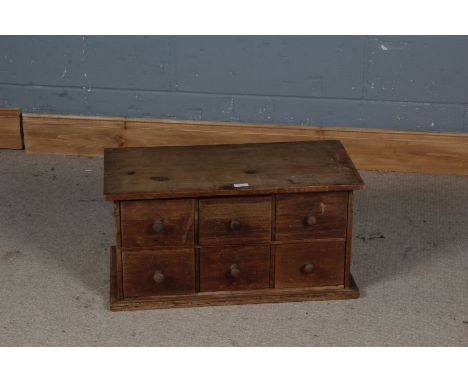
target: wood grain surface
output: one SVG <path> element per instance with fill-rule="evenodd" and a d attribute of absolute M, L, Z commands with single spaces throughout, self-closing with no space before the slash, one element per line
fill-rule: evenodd
<path fill-rule="evenodd" d="M 218 244 L 222 245 L 226 244 L 257 243 L 269 243 L 271 238 L 271 197 L 257 196 L 250 197 L 238 197 L 201 199 L 199 202 L 199 241 L 200 245 Z"/>
<path fill-rule="evenodd" d="M 222 305 L 245 304 L 272 303 L 299 301 L 346 299 L 359 298 L 359 291 L 351 275 L 350 280 L 350 285 L 348 288 L 338 287 L 322 287 L 295 289 L 294 288 L 280 289 L 249 290 L 216 292 L 209 292 L 193 294 L 173 295 L 165 295 L 142 297 L 136 297 L 118 298 L 116 294 L 115 281 L 116 281 L 115 260 L 115 248 L 111 246 L 110 255 L 110 272 L 111 276 L 110 291 L 110 310 L 115 311 L 173 308 Z"/>
<path fill-rule="evenodd" d="M 200 248 L 200 292 L 214 291 L 243 290 L 264 289 L 269 287 L 270 263 L 270 247 L 267 245 L 263 246 L 236 246 L 212 248 Z"/>
<path fill-rule="evenodd" d="M 344 280 L 345 248 L 345 242 L 334 241 L 329 242 L 321 242 L 302 244 L 283 244 L 275 246 L 275 288 L 333 286 L 344 286 Z M 308 273 L 307 266 L 311 267 Z"/>
<path fill-rule="evenodd" d="M 105 149 L 104 193 L 106 200 L 117 200 L 211 196 L 266 194 L 317 191 L 350 190 L 363 188 L 364 184 L 353 164 L 339 141 L 303 141 L 261 144 L 223 145 L 136 148 Z"/>
<path fill-rule="evenodd" d="M 114 210 L 115 232 L 115 262 L 116 272 L 119 277 L 118 281 L 116 283 L 116 293 L 119 298 L 123 298 L 122 269 L 122 245 L 121 222 L 121 213 L 120 201 L 114 201 Z"/>
<path fill-rule="evenodd" d="M 347 245 L 351 209 L 349 203 L 352 190 L 362 188 L 364 184 L 340 141 L 315 141 L 254 144 L 105 149 L 105 196 L 116 201 L 117 249 L 123 255 L 112 258 L 112 310 L 265 302 L 296 301 L 357 297 L 359 293 L 349 274 L 350 249 Z M 122 281 L 123 297 L 119 290 L 119 276 Z M 248 181 L 235 181 L 247 177 Z"/>
<path fill-rule="evenodd" d="M 26 152 L 31 153 L 37 153 L 67 155 L 82 155 L 91 156 L 102 155 L 104 147 L 121 147 L 125 146 L 124 140 L 122 134 L 125 127 L 125 121 L 118 118 L 104 118 L 106 117 L 93 118 L 77 116 L 61 117 L 48 117 L 44 115 L 24 114 L 23 123 L 25 146 Z"/>
<path fill-rule="evenodd" d="M 122 246 L 125 249 L 140 248 L 149 248 L 165 246 L 189 246 L 194 244 L 194 224 L 195 204 L 193 199 L 184 199 L 182 200 L 156 200 L 134 201 L 125 201 L 121 202 L 121 216 Z"/>
<path fill-rule="evenodd" d="M 348 193 L 347 218 L 346 239 L 345 260 L 344 273 L 345 271 L 344 280 L 345 287 L 348 287 L 350 284 L 350 280 L 351 274 L 350 270 L 351 266 L 352 250 L 352 243 L 353 221 L 353 190 Z"/>
<path fill-rule="evenodd" d="M 123 251 L 123 289 L 125 297 L 157 295 L 169 295 L 195 293 L 195 264 L 194 249 L 163 249 L 147 251 Z M 161 278 L 155 280 L 155 273 Z"/>
<path fill-rule="evenodd" d="M 308 193 L 288 195 L 276 195 L 276 226 L 275 239 L 279 241 L 305 239 L 334 238 L 342 238 L 346 237 L 348 192 L 323 192 L 319 193 Z"/>
<path fill-rule="evenodd" d="M 7 108 L 0 108 L 0 149 L 22 149 L 23 145 L 21 127 L 21 112 L 19 109 Z"/>
<path fill-rule="evenodd" d="M 30 153 L 102 156 L 106 147 L 168 146 L 273 142 L 308 140 L 340 140 L 346 148 L 357 168 L 363 170 L 377 170 L 455 174 L 468 175 L 468 133 L 423 132 L 362 128 L 302 126 L 218 122 L 116 118 L 30 114 L 23 114 L 23 123 L 26 150 Z"/>

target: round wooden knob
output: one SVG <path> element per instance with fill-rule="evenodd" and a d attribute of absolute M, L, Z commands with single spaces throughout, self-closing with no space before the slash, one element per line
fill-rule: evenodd
<path fill-rule="evenodd" d="M 238 265 L 236 264 L 232 264 L 230 267 L 230 274 L 232 278 L 237 279 L 240 275 L 240 270 Z"/>
<path fill-rule="evenodd" d="M 239 230 L 241 228 L 241 224 L 239 220 L 233 219 L 232 221 L 231 219 L 229 226 L 231 230 Z"/>
<path fill-rule="evenodd" d="M 164 229 L 164 225 L 162 219 L 155 219 L 154 223 L 153 221 L 152 229 L 155 233 L 159 233 Z"/>
<path fill-rule="evenodd" d="M 315 268 L 315 266 L 310 262 L 306 262 L 308 263 L 304 264 L 303 269 L 304 273 L 309 274 L 313 272 Z"/>
<path fill-rule="evenodd" d="M 313 214 L 309 214 L 306 218 L 306 222 L 309 226 L 313 225 L 317 223 L 317 219 L 316 218 Z"/>
<path fill-rule="evenodd" d="M 165 277 L 162 271 L 157 269 L 154 273 L 153 278 L 154 281 L 159 284 L 163 283 L 165 281 Z"/>

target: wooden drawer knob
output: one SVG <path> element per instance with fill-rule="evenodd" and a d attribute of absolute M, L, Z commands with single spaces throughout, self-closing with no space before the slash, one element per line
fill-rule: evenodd
<path fill-rule="evenodd" d="M 313 214 L 309 214 L 306 218 L 306 224 L 309 226 L 311 226 L 317 223 L 317 219 L 316 218 Z"/>
<path fill-rule="evenodd" d="M 162 271 L 157 269 L 154 273 L 153 278 L 154 281 L 159 284 L 163 283 L 165 281 L 165 277 Z"/>
<path fill-rule="evenodd" d="M 306 274 L 310 274 L 314 271 L 315 267 L 312 262 L 307 262 L 303 267 L 303 272 Z"/>
<path fill-rule="evenodd" d="M 230 276 L 235 279 L 237 279 L 240 275 L 240 270 L 238 265 L 236 264 L 232 264 L 230 267 Z"/>
<path fill-rule="evenodd" d="M 231 230 L 239 230 L 241 228 L 241 224 L 239 220 L 234 219 L 230 221 L 229 226 Z"/>
<path fill-rule="evenodd" d="M 164 228 L 164 225 L 162 219 L 155 219 L 153 223 L 152 228 L 153 232 L 158 233 L 162 232 Z"/>

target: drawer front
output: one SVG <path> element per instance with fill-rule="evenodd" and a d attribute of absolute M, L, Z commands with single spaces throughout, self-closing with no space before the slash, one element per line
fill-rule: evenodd
<path fill-rule="evenodd" d="M 194 200 L 158 200 L 136 201 L 121 201 L 122 240 L 122 247 L 125 249 L 138 248 L 149 248 L 164 246 L 193 245 L 194 241 Z"/>
<path fill-rule="evenodd" d="M 325 193 L 309 193 L 290 195 L 278 195 L 276 198 L 276 225 L 275 240 L 293 240 L 323 238 L 342 238 L 346 237 L 348 192 L 327 192 Z"/>
<path fill-rule="evenodd" d="M 321 242 L 302 244 L 284 244 L 275 246 L 275 288 L 313 287 L 324 286 L 336 286 L 343 285 L 344 281 L 345 247 L 345 241 L 334 241 L 326 242 Z"/>
<path fill-rule="evenodd" d="M 221 248 L 202 248 L 200 251 L 200 291 L 204 292 L 211 291 L 244 290 L 247 289 L 264 289 L 269 288 L 270 250 L 269 246 L 233 246 Z"/>
<path fill-rule="evenodd" d="M 123 289 L 125 297 L 180 294 L 195 293 L 195 257 L 193 249 L 175 249 L 171 250 L 139 251 L 129 251 L 123 252 Z"/>
<path fill-rule="evenodd" d="M 271 240 L 271 197 L 236 197 L 232 198 L 224 198 L 202 199 L 199 203 L 199 241 L 201 245 L 222 243 L 233 244 L 239 243 L 268 242 Z"/>

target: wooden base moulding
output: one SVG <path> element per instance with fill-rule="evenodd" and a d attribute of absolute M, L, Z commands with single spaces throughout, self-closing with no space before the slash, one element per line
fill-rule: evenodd
<path fill-rule="evenodd" d="M 350 286 L 346 288 L 342 286 L 332 287 L 321 287 L 305 289 L 277 289 L 242 291 L 216 292 L 209 292 L 185 295 L 172 296 L 145 297 L 125 298 L 119 295 L 117 286 L 119 282 L 116 269 L 117 265 L 117 256 L 115 247 L 111 247 L 110 251 L 110 310 L 115 311 L 140 310 L 185 307 L 194 307 L 224 305 L 253 304 L 264 303 L 292 302 L 309 301 L 353 299 L 359 297 L 359 291 L 351 275 Z"/>
<path fill-rule="evenodd" d="M 19 109 L 14 109 L 0 108 L 0 149 L 23 149 L 23 142 L 21 128 L 21 113 Z"/>
<path fill-rule="evenodd" d="M 468 175 L 468 134 L 450 133 L 398 131 L 393 130 L 277 125 L 233 123 L 227 122 L 185 121 L 143 119 L 23 114 L 23 124 L 26 151 L 30 153 L 99 156 L 103 155 L 104 148 L 120 147 L 172 146 L 276 142 L 307 140 L 326 140 L 335 139 L 341 141 L 358 169 L 367 170 L 437 173 Z"/>

